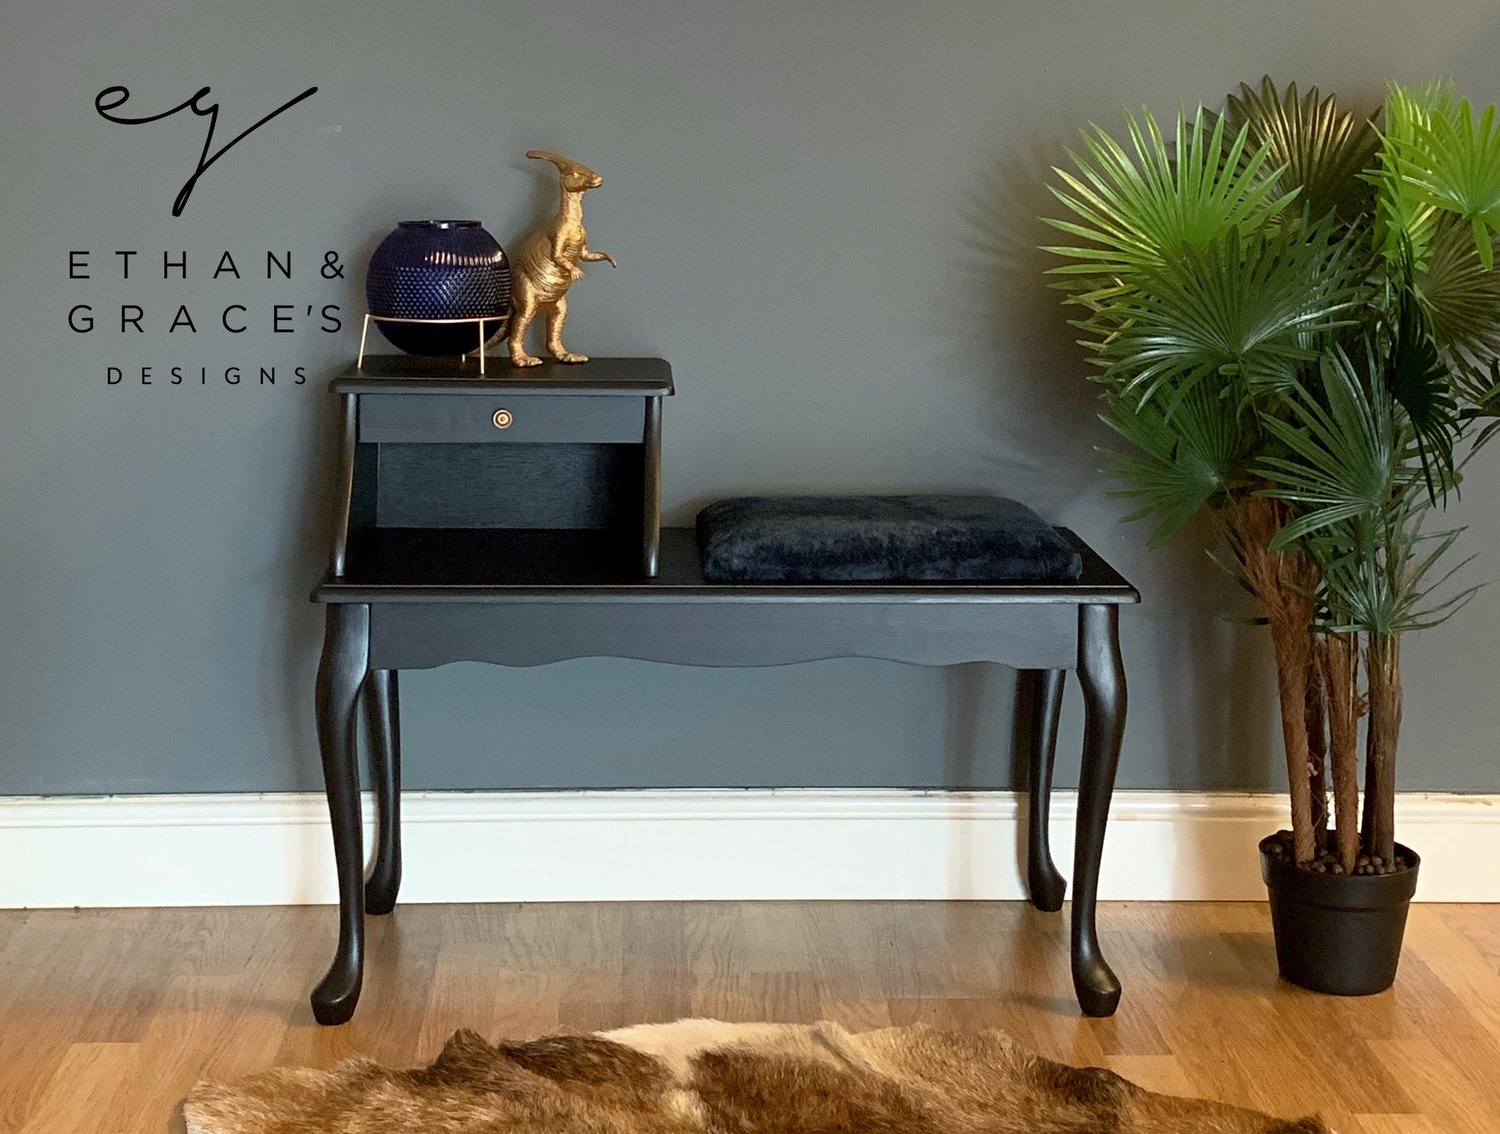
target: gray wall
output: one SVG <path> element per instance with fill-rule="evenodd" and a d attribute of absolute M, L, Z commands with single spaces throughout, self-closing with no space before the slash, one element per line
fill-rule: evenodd
<path fill-rule="evenodd" d="M 358 306 L 364 256 L 397 218 L 474 215 L 509 242 L 551 201 L 552 173 L 521 155 L 539 145 L 579 157 L 608 176 L 586 210 L 594 243 L 620 257 L 575 290 L 574 346 L 599 354 L 657 353 L 673 361 L 681 391 L 666 415 L 664 492 L 669 521 L 683 523 L 710 497 L 753 490 L 981 489 L 1014 493 L 1084 534 L 1141 587 L 1147 601 L 1123 619 L 1133 695 L 1121 782 L 1128 787 L 1264 788 L 1280 778 L 1262 635 L 1224 620 L 1245 611 L 1193 541 L 1148 553 L 1142 527 L 1122 525 L 1091 446 L 1106 441 L 1060 310 L 1039 279 L 1043 174 L 1081 123 L 1119 124 L 1125 104 L 1170 112 L 1269 71 L 1373 104 L 1386 80 L 1451 75 L 1477 100 L 1499 99 L 1500 11 L 1491 3 L 1134 3 L 821 2 L 219 3 L 4 2 L 0 23 L 0 794 L 311 789 L 319 783 L 309 703 L 321 620 L 304 598 L 320 567 L 332 451 L 326 375 L 355 351 L 356 332 L 272 334 L 272 304 Z M 865 661 L 714 673 L 603 659 L 514 672 L 465 665 L 410 675 L 403 687 L 410 787 L 709 785 L 1005 785 L 1009 674 L 976 668 L 947 673 Z M 1500 790 L 1493 644 L 1500 629 L 1500 589 L 1488 590 L 1452 625 L 1409 646 L 1404 787 Z M 321 91 L 248 138 L 204 175 L 180 219 L 168 209 L 202 142 L 202 122 L 185 115 L 129 128 L 96 117 L 92 97 L 112 83 L 130 87 L 137 115 L 168 108 L 209 84 L 224 106 L 216 145 L 312 83 Z M 1461 510 L 1480 578 L 1500 574 L 1499 467 L 1492 459 L 1471 478 Z M 170 365 L 247 368 L 243 384 L 165 385 Z M 295 280 L 259 280 L 265 249 L 293 250 Z M 155 367 L 156 384 L 105 385 L 108 365 Z M 190 280 L 160 280 L 160 251 L 188 251 Z M 75 335 L 65 313 L 83 301 L 97 306 L 99 328 Z M 250 331 L 227 335 L 217 315 L 230 302 L 247 305 Z M 119 304 L 144 305 L 146 334 L 118 330 Z M 91 250 L 96 279 L 68 279 L 71 249 Z M 325 281 L 316 271 L 327 248 L 344 254 L 345 280 Z M 178 302 L 189 303 L 200 332 L 166 331 Z M 135 279 L 119 280 L 115 249 L 140 249 Z M 227 248 L 247 278 L 208 279 Z M 1064 745 L 1078 742 L 1076 692 L 1070 690 Z M 256 386 L 257 367 L 276 366 L 277 386 Z"/>

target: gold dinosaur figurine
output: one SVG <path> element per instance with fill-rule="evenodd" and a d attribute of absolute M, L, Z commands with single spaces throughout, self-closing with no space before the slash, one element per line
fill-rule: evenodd
<path fill-rule="evenodd" d="M 528 329 L 539 312 L 545 315 L 548 351 L 561 363 L 584 363 L 588 356 L 568 351 L 561 342 L 568 311 L 567 294 L 573 282 L 584 277 L 578 263 L 606 261 L 617 268 L 613 255 L 589 250 L 582 220 L 582 201 L 584 192 L 602 185 L 603 177 L 583 164 L 547 151 L 531 150 L 526 157 L 551 161 L 560 171 L 561 201 L 558 213 L 548 223 L 528 236 L 512 259 L 512 311 L 508 337 L 511 360 L 515 367 L 539 366 L 541 359 L 526 353 L 525 340 Z"/>

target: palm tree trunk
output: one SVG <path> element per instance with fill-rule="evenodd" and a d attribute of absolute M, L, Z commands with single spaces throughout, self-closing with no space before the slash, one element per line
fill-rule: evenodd
<path fill-rule="evenodd" d="M 1246 583 L 1266 613 L 1275 654 L 1283 736 L 1287 764 L 1295 861 L 1302 864 L 1314 862 L 1318 847 L 1312 800 L 1312 765 L 1310 760 L 1308 718 L 1308 682 L 1313 663 L 1311 632 L 1315 611 L 1311 595 L 1319 580 L 1317 569 L 1298 551 L 1272 551 L 1270 543 L 1285 521 L 1285 508 L 1276 501 L 1256 495 L 1243 495 L 1233 500 L 1223 511 L 1230 544 L 1240 561 Z"/>
<path fill-rule="evenodd" d="M 1356 868 L 1359 851 L 1358 734 L 1357 643 L 1351 634 L 1327 634 L 1318 642 L 1318 654 L 1327 701 L 1329 749 L 1334 802 L 1336 851 L 1339 862 L 1345 873 L 1352 874 Z"/>
<path fill-rule="evenodd" d="M 1304 726 L 1308 736 L 1309 788 L 1312 802 L 1314 835 L 1317 854 L 1321 854 L 1328 849 L 1329 816 L 1327 782 L 1328 756 L 1327 717 L 1323 673 L 1317 661 L 1319 634 L 1310 637 L 1305 695 Z"/>
<path fill-rule="evenodd" d="M 1370 702 L 1367 793 L 1373 797 L 1367 804 L 1370 819 L 1367 840 L 1372 857 L 1378 856 L 1384 864 L 1393 864 L 1395 857 L 1394 797 L 1395 793 L 1395 760 L 1402 715 L 1402 690 L 1400 670 L 1400 636 L 1391 634 L 1371 636 L 1368 640 L 1367 668 Z"/>
<path fill-rule="evenodd" d="M 1371 846 L 1375 822 L 1374 811 L 1377 792 L 1374 752 L 1375 738 L 1373 729 L 1367 722 L 1365 739 L 1364 766 L 1364 789 L 1362 801 L 1361 830 L 1362 849 L 1364 854 L 1368 855 L 1376 853 Z"/>
<path fill-rule="evenodd" d="M 1270 624 L 1276 664 L 1284 743 L 1287 763 L 1295 860 L 1299 863 L 1311 863 L 1317 856 L 1316 834 L 1313 815 L 1308 735 L 1306 720 L 1307 682 L 1309 671 L 1309 636 L 1305 628 L 1281 626 L 1274 618 Z"/>

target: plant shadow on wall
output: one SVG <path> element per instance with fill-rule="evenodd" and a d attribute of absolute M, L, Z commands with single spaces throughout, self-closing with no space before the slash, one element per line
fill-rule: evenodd
<path fill-rule="evenodd" d="M 293 446 L 307 458 L 293 463 L 293 468 L 325 470 L 324 475 L 299 479 L 285 498 L 294 502 L 291 515 L 282 517 L 278 558 L 266 566 L 267 586 L 284 586 L 286 580 L 315 580 L 327 566 L 331 517 L 335 514 L 336 478 L 335 467 L 339 444 L 338 417 L 315 403 L 333 395 L 321 393 L 341 366 L 332 366 L 309 378 L 316 399 L 313 410 L 293 418 L 298 434 Z M 266 720 L 278 720 L 284 736 L 267 744 L 269 753 L 282 753 L 291 765 L 284 774 L 273 777 L 273 782 L 290 783 L 295 791 L 322 794 L 324 787 L 320 758 L 313 733 L 310 691 L 313 687 L 323 638 L 323 607 L 293 600 L 275 606 L 283 621 L 279 634 L 267 636 L 267 649 L 280 648 L 278 655 L 260 669 L 265 676 L 263 695 L 268 706 L 290 705 L 294 712 L 267 712 Z M 257 455 L 253 468 L 275 468 L 274 455 L 287 443 L 285 422 L 277 422 L 275 430 L 261 429 L 253 439 Z"/>
<path fill-rule="evenodd" d="M 1055 513 L 1090 490 L 1098 480 L 1088 438 L 1105 439 L 1106 433 L 1098 428 L 1096 399 L 1088 387 L 1071 380 L 1080 356 L 1067 327 L 1056 316 L 1055 302 L 1034 283 L 1047 264 L 1037 245 L 1046 230 L 1038 219 L 1048 200 L 1038 189 L 1036 173 L 1047 165 L 1030 157 L 1021 161 L 1007 155 L 977 171 L 959 206 L 962 257 L 944 306 L 945 342 L 958 357 L 954 360 L 979 383 L 989 433 L 998 442 L 989 453 L 991 480 L 1002 490 L 1026 497 L 1029 503 Z"/>
<path fill-rule="evenodd" d="M 990 479 L 999 491 L 1015 493 L 1053 518 L 1100 495 L 1105 454 L 1114 435 L 1099 420 L 1101 405 L 1075 332 L 1059 317 L 1055 296 L 1036 284 L 1057 261 L 1041 249 L 1053 232 L 1041 218 L 1056 204 L 1045 186 L 1045 173 L 1066 156 L 1055 140 L 1037 138 L 1023 151 L 996 155 L 977 168 L 958 209 L 963 253 L 949 295 L 947 341 L 967 345 L 959 364 L 981 382 L 989 434 L 995 439 Z M 1136 635 L 1153 638 L 1160 659 L 1157 675 L 1140 682 L 1138 690 L 1161 689 L 1156 699 L 1172 707 L 1155 721 L 1170 783 L 1237 786 L 1267 774 L 1274 729 L 1270 724 L 1273 686 L 1261 636 L 1243 623 L 1255 612 L 1249 600 L 1223 587 L 1221 571 L 1187 539 L 1149 563 L 1152 580 L 1140 611 L 1125 614 L 1150 626 Z M 1109 534 L 1140 542 L 1110 554 L 1129 576 L 1134 572 L 1133 553 L 1145 564 L 1145 538 L 1114 530 Z M 1076 775 L 1075 744 L 1060 747 L 1058 784 L 1070 786 Z M 1011 783 L 1025 784 L 1024 762 L 1017 749 Z M 1132 508 L 1110 503 L 1110 526 Z M 1190 522 L 1206 538 L 1211 528 L 1201 516 Z M 962 722 L 949 733 L 967 737 L 976 731 Z M 949 765 L 962 767 L 966 754 L 953 751 Z M 950 695 L 950 713 L 962 708 L 963 697 Z"/>
<path fill-rule="evenodd" d="M 1474 593 L 1449 584 L 1459 530 L 1443 527 L 1442 508 L 1459 489 L 1466 462 L 1500 431 L 1500 277 L 1494 259 L 1500 225 L 1500 126 L 1494 106 L 1477 111 L 1446 84 L 1390 87 L 1376 122 L 1339 109 L 1333 96 L 1279 89 L 1268 79 L 1231 95 L 1223 115 L 1199 108 L 1162 128 L 1149 113 L 1127 119 L 1126 142 L 1091 127 L 1052 188 L 1065 213 L 1049 222 L 1073 242 L 1048 248 L 1066 262 L 1051 271 L 1087 342 L 1120 449 L 1116 463 L 1162 544 L 1200 513 L 1213 516 L 1221 562 L 1260 605 L 1275 657 L 1293 830 L 1261 843 L 1282 974 L 1296 983 L 1343 994 L 1380 991 L 1392 982 L 1419 859 L 1394 839 L 1395 757 L 1402 716 L 1401 647 L 1404 635 L 1442 623 Z"/>

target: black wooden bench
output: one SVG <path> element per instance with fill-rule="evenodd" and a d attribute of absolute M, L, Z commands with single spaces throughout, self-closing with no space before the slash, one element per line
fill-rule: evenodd
<path fill-rule="evenodd" d="M 1090 1016 L 1112 1015 L 1120 997 L 1119 983 L 1100 953 L 1095 922 L 1097 882 L 1125 715 L 1126 689 L 1118 636 L 1119 605 L 1139 601 L 1137 591 L 1071 532 L 1061 533 L 1084 557 L 1077 581 L 1040 583 L 748 583 L 705 580 L 693 531 L 656 528 L 654 509 L 662 396 L 671 393 L 670 372 L 610 369 L 610 359 L 590 362 L 592 388 L 635 408 L 581 411 L 579 369 L 508 379 L 448 381 L 420 360 L 375 358 L 333 383 L 343 402 L 338 511 L 329 570 L 312 595 L 326 606 L 326 632 L 317 681 L 317 724 L 332 824 L 340 897 L 340 933 L 333 964 L 311 995 L 315 1017 L 325 1025 L 347 1021 L 358 1003 L 363 971 L 364 916 L 393 910 L 401 876 L 399 671 L 468 660 L 527 667 L 579 657 L 611 656 L 701 666 L 764 666 L 838 657 L 880 658 L 930 666 L 993 661 L 1021 670 L 1033 712 L 1027 876 L 1031 901 L 1044 911 L 1060 909 L 1065 890 L 1048 848 L 1047 815 L 1058 714 L 1065 673 L 1077 670 L 1087 715 L 1075 845 L 1071 964 L 1079 1005 Z M 500 438 L 517 416 L 516 405 L 547 420 L 528 433 L 534 445 L 586 443 L 582 429 L 611 431 L 608 445 L 640 444 L 641 454 L 617 453 L 584 464 L 612 484 L 628 480 L 650 519 L 592 520 L 603 527 L 479 526 L 475 515 L 448 516 L 449 528 L 412 526 L 413 503 L 463 491 L 471 470 L 448 483 L 393 473 L 388 490 L 379 487 L 382 466 L 400 471 L 411 460 L 410 446 L 437 446 L 437 466 L 474 467 L 476 445 Z M 361 701 L 372 741 L 369 759 L 378 825 L 374 865 L 365 877 L 355 720 Z M 577 504 L 547 505 L 572 515 Z M 381 455 L 382 444 L 407 447 Z M 536 460 L 558 460 L 537 448 Z"/>

